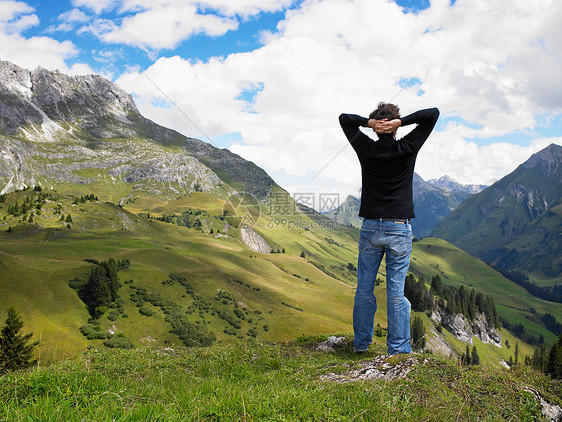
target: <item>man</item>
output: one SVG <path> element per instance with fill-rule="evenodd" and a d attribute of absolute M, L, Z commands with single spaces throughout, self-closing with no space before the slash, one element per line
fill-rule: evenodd
<path fill-rule="evenodd" d="M 358 156 L 362 171 L 362 191 L 359 215 L 364 218 L 359 241 L 358 282 L 354 302 L 353 319 L 355 352 L 366 352 L 373 339 L 374 320 L 377 304 L 373 289 L 382 258 L 386 253 L 387 309 L 388 326 L 387 345 L 389 355 L 411 352 L 410 337 L 410 304 L 404 295 L 404 284 L 409 266 L 412 246 L 412 235 L 410 219 L 415 217 L 414 212 L 412 185 L 415 161 L 418 153 L 432 131 L 439 116 L 438 108 L 421 110 L 402 118 L 396 105 L 379 102 L 378 108 L 367 118 L 349 114 L 340 115 L 339 120 L 345 134 Z M 397 127 L 417 124 L 413 130 L 401 139 L 396 140 Z M 371 127 L 379 137 L 376 142 L 360 131 L 359 127 Z"/>

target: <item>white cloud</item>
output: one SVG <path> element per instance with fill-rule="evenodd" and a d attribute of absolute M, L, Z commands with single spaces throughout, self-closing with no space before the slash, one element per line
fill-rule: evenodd
<path fill-rule="evenodd" d="M 88 15 L 79 9 L 75 8 L 58 15 L 58 20 L 62 22 L 57 25 L 52 25 L 48 27 L 46 31 L 47 33 L 62 32 L 67 32 L 71 31 L 75 29 L 77 24 L 83 24 L 91 20 L 91 16 Z"/>
<path fill-rule="evenodd" d="M 293 0 L 135 0 L 108 1 L 100 2 L 96 0 L 74 0 L 73 4 L 95 10 L 99 14 L 106 10 L 117 8 L 119 18 L 111 21 L 100 19 L 82 28 L 82 32 L 87 31 L 92 33 L 107 43 L 120 43 L 148 50 L 173 49 L 183 41 L 197 34 L 203 34 L 213 37 L 223 35 L 227 32 L 238 28 L 239 19 L 245 19 L 262 12 L 271 12 L 281 10 L 291 5 Z"/>
<path fill-rule="evenodd" d="M 13 1 L 0 1 L 0 28 L 2 32 L 11 33 L 18 33 L 36 25 L 39 23 L 38 17 L 33 13 L 35 9 L 22 2 Z"/>
<path fill-rule="evenodd" d="M 0 23 L 9 22 L 17 16 L 21 14 L 26 14 L 34 12 L 34 8 L 28 5 L 23 2 L 17 1 L 4 0 L 0 2 Z"/>
<path fill-rule="evenodd" d="M 214 10 L 227 16 L 239 15 L 245 17 L 257 14 L 261 12 L 271 12 L 281 10 L 290 6 L 295 0 L 205 0 L 197 2 L 202 6 L 203 9 Z"/>
<path fill-rule="evenodd" d="M 218 36 L 237 28 L 238 24 L 237 20 L 210 14 L 203 15 L 199 13 L 195 4 L 181 2 L 177 4 L 170 4 L 160 7 L 153 8 L 139 12 L 132 16 L 125 17 L 120 25 L 114 25 L 96 32 L 102 41 L 109 43 L 120 43 L 135 46 L 146 49 L 153 49 L 174 48 L 180 42 L 196 34 L 203 33 L 210 36 Z"/>
<path fill-rule="evenodd" d="M 27 38 L 20 33 L 39 23 L 38 17 L 32 12 L 36 10 L 23 2 L 9 1 L 0 1 L 0 56 L 2 60 L 7 60 L 25 68 L 32 69 L 41 66 L 50 69 L 57 69 L 65 73 L 71 74 L 94 73 L 86 64 L 77 63 L 69 68 L 65 61 L 76 56 L 78 52 L 72 41 L 65 41 L 61 42 L 51 38 L 43 36 Z"/>
<path fill-rule="evenodd" d="M 121 1 L 117 0 L 72 0 L 73 6 L 77 7 L 83 7 L 93 11 L 97 14 L 111 10 L 117 7 Z"/>
<path fill-rule="evenodd" d="M 536 129 L 538 116 L 554 116 L 562 113 L 562 80 L 559 76 L 562 54 L 562 32 L 558 23 L 562 15 L 562 3 L 545 0 L 500 0 L 459 0 L 451 7 L 449 0 L 433 0 L 430 8 L 415 14 L 405 14 L 399 6 L 385 0 L 308 0 L 297 9 L 288 11 L 278 33 L 264 36 L 265 45 L 257 50 L 203 63 L 186 60 L 179 57 L 162 58 L 146 70 L 146 74 L 212 137 L 225 133 L 240 132 L 243 140 L 230 149 L 268 170 L 307 176 L 319 171 L 346 144 L 336 119 L 341 111 L 367 115 L 379 100 L 389 100 L 400 91 L 400 82 L 416 76 L 422 83 L 405 89 L 396 99 L 404 114 L 426 107 L 439 106 L 443 118 L 457 116 L 477 130 L 453 124 L 432 136 L 420 154 L 417 169 L 425 179 L 448 174 L 460 182 L 489 183 L 511 171 L 531 154 L 554 140 L 537 140 L 525 147 L 505 143 L 480 146 L 465 139 L 494 137 Z M 137 95 L 140 109 L 151 118 L 192 136 L 203 137 L 174 107 L 158 107 L 163 96 L 141 73 L 133 71 L 121 77 L 117 82 Z M 360 183 L 357 158 L 351 148 L 346 148 L 313 183 L 343 184 L 355 191 Z M 245 101 L 245 91 L 258 86 L 252 102 Z"/>
<path fill-rule="evenodd" d="M 75 8 L 63 13 L 59 15 L 58 20 L 68 23 L 77 23 L 75 22 L 81 23 L 86 22 L 91 19 L 91 17 L 79 9 Z"/>
<path fill-rule="evenodd" d="M 562 137 L 534 139 L 527 147 L 503 142 L 480 146 L 473 142 L 468 142 L 454 132 L 444 131 L 433 134 L 419 154 L 415 170 L 426 180 L 439 177 L 445 174 L 449 175 L 461 183 L 472 183 L 489 185 L 516 169 L 518 165 L 524 162 L 533 154 L 554 143 L 562 146 Z"/>

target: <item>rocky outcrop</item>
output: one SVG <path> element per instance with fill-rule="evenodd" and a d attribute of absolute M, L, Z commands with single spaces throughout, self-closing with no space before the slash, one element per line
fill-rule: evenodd
<path fill-rule="evenodd" d="M 253 230 L 253 228 L 249 227 L 241 227 L 240 230 L 241 236 L 243 243 L 247 245 L 251 249 L 256 252 L 265 253 L 271 253 L 272 248 L 264 238 Z"/>
<path fill-rule="evenodd" d="M 457 338 L 462 341 L 472 344 L 473 335 L 484 343 L 490 343 L 501 348 L 501 334 L 493 327 L 489 324 L 485 315 L 477 313 L 474 321 L 470 321 L 462 314 L 451 315 L 442 308 L 438 308 L 432 312 L 431 318 L 436 324 L 440 324 Z"/>
<path fill-rule="evenodd" d="M 341 336 L 330 336 L 328 339 L 315 345 L 312 349 L 324 352 L 334 352 L 338 349 L 340 349 L 347 345 L 349 342 L 345 337 Z"/>
<path fill-rule="evenodd" d="M 225 149 L 220 149 L 202 141 L 184 136 L 177 132 L 159 125 L 143 117 L 139 112 L 131 96 L 110 81 L 98 75 L 70 76 L 40 68 L 30 71 L 0 60 L 0 191 L 4 193 L 38 184 L 44 187 L 56 187 L 60 184 L 87 184 L 112 187 L 119 183 L 130 184 L 123 190 L 135 193 L 171 197 L 201 190 L 220 196 L 227 196 L 236 191 L 247 192 L 263 200 L 276 185 L 263 169 Z"/>
<path fill-rule="evenodd" d="M 422 359 L 416 356 L 406 356 L 402 359 L 386 355 L 377 356 L 373 359 L 365 362 L 361 362 L 358 367 L 352 368 L 343 373 L 329 373 L 320 377 L 321 380 L 334 382 L 345 383 L 370 380 L 382 380 L 389 381 L 406 378 L 413 368 L 418 365 L 422 365 L 428 363 L 429 359 Z"/>
<path fill-rule="evenodd" d="M 558 422 L 562 421 L 562 408 L 555 404 L 548 403 L 541 395 L 536 389 L 529 387 L 523 387 L 523 390 L 528 392 L 532 394 L 536 400 L 540 403 L 542 415 L 549 421 L 554 422 Z"/>

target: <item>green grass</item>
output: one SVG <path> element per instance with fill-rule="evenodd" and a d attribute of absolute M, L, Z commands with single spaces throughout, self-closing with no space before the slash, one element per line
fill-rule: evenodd
<path fill-rule="evenodd" d="M 285 341 L 303 334 L 316 334 L 333 331 L 351 332 L 350 311 L 354 292 L 349 283 L 330 277 L 306 260 L 290 253 L 269 255 L 251 252 L 236 237 L 216 237 L 202 232 L 152 220 L 141 219 L 126 210 L 107 203 L 92 201 L 72 206 L 72 199 L 61 196 L 44 206 L 41 216 L 35 218 L 36 224 L 22 223 L 11 215 L 4 221 L 2 211 L 17 200 L 21 204 L 27 195 L 34 195 L 28 191 L 9 195 L 7 203 L 0 206 L 0 256 L 2 279 L 0 286 L 0 318 L 4 317 L 7 308 L 13 304 L 25 319 L 26 328 L 42 341 L 41 358 L 46 361 L 62 357 L 61 348 L 67 356 L 83 351 L 87 345 L 99 346 L 101 341 L 86 341 L 77 329 L 88 320 L 87 311 L 75 292 L 67 285 L 70 278 L 87 276 L 92 265 L 83 261 L 86 257 L 103 261 L 109 258 L 131 260 L 131 267 L 119 273 L 120 281 L 134 280 L 134 285 L 156 293 L 186 310 L 194 301 L 179 284 L 168 286 L 161 283 L 172 273 L 186 277 L 197 293 L 214 303 L 214 295 L 220 290 L 228 291 L 254 318 L 242 320 L 238 335 L 245 337 L 252 327 L 257 331 L 259 339 Z M 160 345 L 182 345 L 177 336 L 169 333 L 170 325 L 164 322 L 164 314 L 158 307 L 150 317 L 143 316 L 129 299 L 129 287 L 124 284 L 119 293 L 125 301 L 124 311 L 129 318 L 118 318 L 114 323 L 102 317 L 103 330 L 115 327 L 138 347 L 150 341 Z M 223 340 L 230 337 L 222 331 L 230 326 L 211 312 L 205 312 L 203 316 L 193 315 L 191 320 L 203 322 Z M 61 204 L 63 214 L 71 213 L 73 221 L 70 231 L 53 213 L 57 204 Z M 194 198 L 209 203 L 207 194 L 193 194 Z M 293 304 L 303 311 L 283 306 L 282 302 Z M 175 211 L 182 211 L 176 200 L 171 205 Z M 13 233 L 5 232 L 8 226 L 13 226 Z M 192 203 L 193 209 L 202 203 Z M 57 353 L 42 352 L 57 349 Z"/>
<path fill-rule="evenodd" d="M 8 374 L 0 378 L 0 420 L 19 421 L 111 421 L 155 420 L 162 421 L 374 421 L 449 421 L 453 420 L 480 421 L 520 421 L 541 420 L 540 407 L 531 394 L 524 391 L 524 387 L 534 387 L 548 402 L 560 404 L 561 384 L 525 367 L 512 370 L 484 370 L 477 367 L 461 368 L 455 360 L 429 355 L 419 355 L 421 363 L 415 366 L 406 379 L 391 381 L 363 381 L 344 384 L 321 380 L 321 376 L 331 373 L 342 373 L 375 356 L 375 351 L 359 357 L 353 354 L 349 345 L 334 354 L 312 351 L 306 341 L 282 345 L 245 341 L 224 342 L 207 349 L 171 349 L 147 348 L 132 350 L 92 350 L 74 358 L 51 365 Z M 390 364 L 400 362 L 405 356 L 398 356 L 389 360 Z"/>

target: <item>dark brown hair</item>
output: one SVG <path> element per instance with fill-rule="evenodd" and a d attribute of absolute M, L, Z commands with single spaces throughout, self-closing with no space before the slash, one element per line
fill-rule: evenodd
<path fill-rule="evenodd" d="M 391 120 L 400 118 L 400 112 L 399 107 L 395 105 L 390 103 L 380 102 L 377 107 L 369 116 L 370 119 L 382 120 L 386 119 Z"/>

